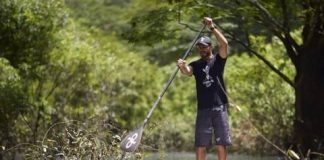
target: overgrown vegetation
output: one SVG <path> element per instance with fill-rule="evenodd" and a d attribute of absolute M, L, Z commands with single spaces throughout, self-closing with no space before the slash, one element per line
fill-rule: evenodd
<path fill-rule="evenodd" d="M 178 3 L 171 1 L 153 1 L 137 0 L 133 1 L 101 0 L 53 0 L 49 1 L 29 0 L 1 0 L 0 5 L 0 86 L 0 134 L 1 158 L 18 157 L 29 159 L 52 159 L 56 158 L 79 159 L 121 159 L 123 155 L 118 146 L 121 138 L 126 132 L 142 122 L 155 99 L 175 67 L 175 62 L 188 46 L 195 33 L 194 28 L 199 28 L 201 19 L 205 14 L 203 3 L 194 5 L 194 2 Z M 254 128 L 280 147 L 287 149 L 293 132 L 294 106 L 294 89 L 255 57 L 236 45 L 232 45 L 231 54 L 226 64 L 225 79 L 230 101 L 241 106 L 243 110 L 238 112 L 234 107 L 230 107 L 230 123 L 232 132 L 233 146 L 229 148 L 231 152 L 278 154 L 277 150 L 260 138 Z M 161 153 L 161 159 L 165 158 L 164 153 L 170 151 L 186 151 L 191 152 L 193 148 L 194 124 L 196 107 L 194 79 L 178 75 L 155 112 L 144 134 L 143 142 L 134 158 L 143 159 L 147 151 Z M 288 57 L 281 55 L 285 50 L 279 40 L 267 34 L 247 35 L 256 50 L 266 54 L 262 56 L 273 61 L 275 66 L 292 79 L 295 75 L 294 68 Z M 223 21 L 219 16 L 215 20 L 227 29 L 234 29 L 238 26 Z M 300 40 L 300 28 L 294 28 L 293 35 Z M 204 11 L 200 14 L 191 15 L 190 10 Z M 188 61 L 197 59 L 198 55 L 194 52 Z M 181 11 L 181 22 L 187 23 L 188 28 L 178 22 Z M 125 155 L 126 160 L 135 156 Z"/>

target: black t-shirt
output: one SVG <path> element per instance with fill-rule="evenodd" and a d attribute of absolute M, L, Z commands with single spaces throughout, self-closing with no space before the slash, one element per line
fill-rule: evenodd
<path fill-rule="evenodd" d="M 214 58 L 207 61 L 202 59 L 197 60 L 189 64 L 193 69 L 193 73 L 195 77 L 196 81 L 196 85 L 198 105 L 198 109 L 210 108 L 218 106 L 223 104 L 227 104 L 228 100 L 225 93 L 224 94 L 225 88 L 224 82 L 223 78 L 224 68 L 226 61 L 226 59 L 221 58 L 218 53 L 212 57 Z M 221 87 L 220 85 L 222 85 L 222 89 Z"/>

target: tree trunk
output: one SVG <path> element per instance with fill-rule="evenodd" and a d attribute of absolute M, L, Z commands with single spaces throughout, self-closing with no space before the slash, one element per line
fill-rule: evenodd
<path fill-rule="evenodd" d="M 309 150 L 319 152 L 324 152 L 324 40 L 323 35 L 317 35 L 318 37 L 308 44 L 303 46 L 299 59 L 299 65 L 295 79 L 295 84 L 296 101 L 295 106 L 296 108 L 294 128 L 295 128 L 294 136 L 295 140 L 299 146 L 304 155 Z"/>

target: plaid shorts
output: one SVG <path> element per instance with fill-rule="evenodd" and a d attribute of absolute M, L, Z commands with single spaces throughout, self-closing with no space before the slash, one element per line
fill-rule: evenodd
<path fill-rule="evenodd" d="M 209 147 L 207 146 L 212 146 L 213 144 L 218 145 L 231 145 L 230 133 L 229 128 L 228 120 L 227 107 L 226 105 L 222 105 L 212 108 L 202 109 L 198 110 L 196 119 L 195 140 L 195 146 L 197 147 L 202 146 Z"/>

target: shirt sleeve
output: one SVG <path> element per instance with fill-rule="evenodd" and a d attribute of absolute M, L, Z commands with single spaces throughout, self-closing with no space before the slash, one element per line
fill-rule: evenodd
<path fill-rule="evenodd" d="M 223 73 L 225 65 L 227 58 L 223 58 L 218 54 L 216 54 L 216 59 L 217 63 L 216 61 L 217 69 L 219 69 L 219 72 L 222 73 Z"/>
<path fill-rule="evenodd" d="M 193 70 L 193 74 L 195 74 L 195 65 L 196 63 L 195 62 L 191 62 L 190 64 L 189 62 L 189 65 L 192 69 Z"/>
<path fill-rule="evenodd" d="M 226 58 L 222 58 L 219 54 L 218 52 L 216 55 L 218 60 L 219 58 L 220 62 L 225 64 L 227 59 L 227 56 Z"/>

